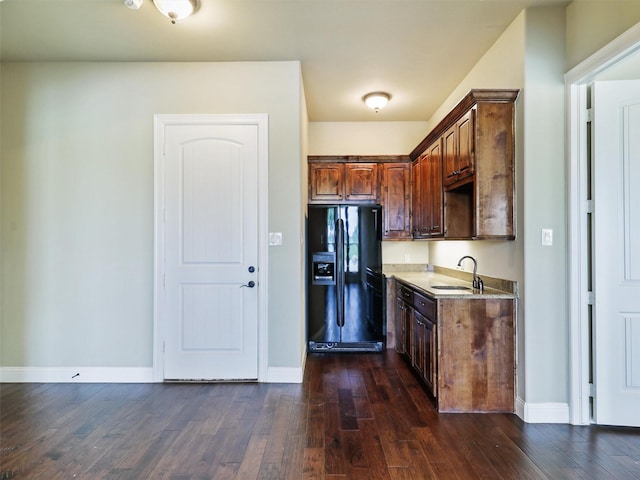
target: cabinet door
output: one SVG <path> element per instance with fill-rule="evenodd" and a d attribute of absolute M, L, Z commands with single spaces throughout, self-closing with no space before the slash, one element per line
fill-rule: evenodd
<path fill-rule="evenodd" d="M 422 155 L 412 163 L 411 170 L 411 186 L 412 208 L 411 218 L 412 228 L 412 234 L 413 238 L 422 238 L 421 229 L 423 225 L 422 204 L 422 175 L 421 171 L 422 165 Z"/>
<path fill-rule="evenodd" d="M 424 322 L 423 332 L 424 352 L 424 364 L 423 377 L 434 397 L 437 397 L 437 331 L 436 324 L 435 324 L 425 317 Z"/>
<path fill-rule="evenodd" d="M 444 186 L 452 185 L 473 175 L 474 171 L 474 137 L 475 133 L 474 122 L 475 109 L 471 109 L 444 133 L 443 138 L 443 180 Z"/>
<path fill-rule="evenodd" d="M 370 201 L 374 203 L 378 201 L 378 165 L 374 163 L 361 163 L 351 164 L 347 163 L 345 166 L 345 197 L 347 201 Z"/>
<path fill-rule="evenodd" d="M 457 179 L 458 160 L 457 159 L 457 146 L 458 142 L 457 129 L 456 125 L 454 124 L 445 132 L 442 138 L 443 152 L 442 150 L 443 160 L 443 184 L 446 186 L 454 183 Z"/>
<path fill-rule="evenodd" d="M 404 354 L 411 358 L 413 353 L 414 337 L 414 327 L 413 323 L 414 311 L 412 307 L 408 304 L 405 304 L 404 314 L 403 319 L 404 328 L 405 332 L 404 339 Z"/>
<path fill-rule="evenodd" d="M 405 286 L 398 283 L 396 290 L 396 315 L 398 331 L 402 333 L 398 337 L 398 341 L 399 345 L 396 349 L 401 353 L 410 358 L 412 354 L 413 309 L 412 307 L 413 297 L 413 290 Z"/>
<path fill-rule="evenodd" d="M 443 194 L 442 181 L 442 147 L 439 139 L 429 149 L 429 154 L 427 158 L 426 178 L 425 181 L 428 185 L 428 191 L 425 200 L 429 213 L 428 232 L 430 237 L 443 236 L 443 207 L 442 198 Z"/>
<path fill-rule="evenodd" d="M 405 337 L 406 333 L 405 331 L 404 318 L 405 302 L 400 298 L 396 298 L 395 317 L 396 322 L 395 326 L 396 334 L 396 338 L 395 349 L 398 353 L 402 354 L 404 353 Z"/>
<path fill-rule="evenodd" d="M 426 366 L 425 357 L 426 350 L 425 335 L 425 324 L 428 320 L 422 314 L 415 310 L 413 311 L 414 319 L 413 325 L 414 327 L 414 338 L 413 347 L 412 364 L 417 373 L 423 378 L 425 378 L 425 364 Z"/>
<path fill-rule="evenodd" d="M 421 177 L 420 181 L 421 185 L 420 200 L 421 217 L 422 221 L 420 227 L 420 238 L 429 238 L 430 236 L 431 225 L 433 221 L 430 197 L 431 197 L 430 160 L 430 146 L 424 153 L 419 159 L 421 164 L 420 170 Z"/>
<path fill-rule="evenodd" d="M 386 163 L 382 165 L 382 189 L 381 201 L 383 209 L 383 220 L 384 224 L 383 239 L 401 239 L 410 238 L 411 234 L 410 219 L 410 174 L 411 172 L 409 163 Z"/>
<path fill-rule="evenodd" d="M 309 165 L 309 202 L 331 202 L 342 201 L 344 198 L 344 164 L 338 163 L 313 163 Z"/>
<path fill-rule="evenodd" d="M 475 111 L 473 108 L 456 123 L 458 145 L 457 164 L 457 182 L 474 174 L 474 115 Z"/>

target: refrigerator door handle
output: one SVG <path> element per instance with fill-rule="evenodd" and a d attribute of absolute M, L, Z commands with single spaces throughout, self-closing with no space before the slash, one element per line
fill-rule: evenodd
<path fill-rule="evenodd" d="M 378 216 L 375 209 L 372 211 L 374 218 L 374 230 L 376 233 L 376 237 L 377 239 L 377 234 L 379 230 L 378 220 Z"/>
<path fill-rule="evenodd" d="M 338 218 L 335 225 L 335 233 L 336 243 L 335 247 L 336 251 L 336 304 L 336 322 L 338 327 L 343 327 L 345 322 L 344 305 L 345 276 L 344 267 L 344 222 L 342 219 Z M 340 333 L 340 340 L 342 340 L 342 333 Z"/>

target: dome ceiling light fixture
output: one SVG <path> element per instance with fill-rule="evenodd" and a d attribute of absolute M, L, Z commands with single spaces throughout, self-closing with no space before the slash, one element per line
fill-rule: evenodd
<path fill-rule="evenodd" d="M 391 98 L 391 95 L 385 92 L 378 91 L 369 93 L 363 96 L 362 100 L 366 105 L 377 113 L 382 108 L 384 108 Z"/>
<path fill-rule="evenodd" d="M 171 24 L 175 24 L 177 20 L 182 20 L 188 17 L 197 10 L 198 6 L 197 0 L 152 0 L 156 8 L 164 15 L 171 20 Z"/>
<path fill-rule="evenodd" d="M 142 0 L 124 0 L 124 4 L 130 9 L 134 10 L 138 10 L 140 8 L 142 4 Z"/>

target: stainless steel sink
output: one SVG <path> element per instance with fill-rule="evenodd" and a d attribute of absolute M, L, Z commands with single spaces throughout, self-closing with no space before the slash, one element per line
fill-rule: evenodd
<path fill-rule="evenodd" d="M 451 290 L 469 290 L 470 288 L 465 286 L 445 285 L 434 285 L 430 287 L 434 289 Z"/>

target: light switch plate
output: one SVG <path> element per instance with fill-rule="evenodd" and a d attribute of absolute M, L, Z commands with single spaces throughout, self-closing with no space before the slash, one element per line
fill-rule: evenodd
<path fill-rule="evenodd" d="M 553 230 L 551 229 L 542 229 L 541 234 L 541 244 L 544 246 L 552 246 L 553 244 Z"/>
<path fill-rule="evenodd" d="M 282 232 L 270 232 L 269 235 L 269 245 L 272 246 L 281 246 L 283 241 L 282 234 Z"/>

